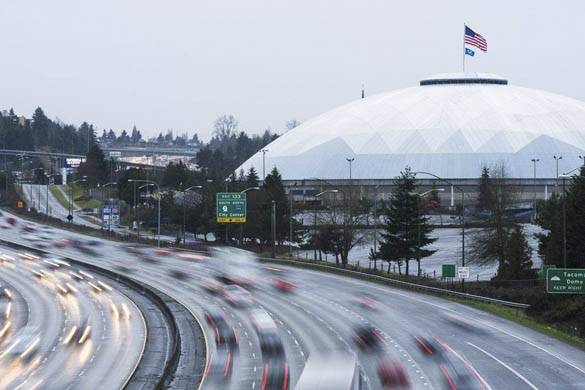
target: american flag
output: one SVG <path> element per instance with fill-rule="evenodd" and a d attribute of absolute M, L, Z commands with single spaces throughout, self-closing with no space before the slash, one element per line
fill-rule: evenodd
<path fill-rule="evenodd" d="M 465 27 L 465 33 L 464 40 L 465 44 L 470 44 L 468 45 L 474 46 L 485 52 L 487 52 L 487 42 L 485 38 L 479 34 L 474 32 L 473 30 L 466 26 Z"/>

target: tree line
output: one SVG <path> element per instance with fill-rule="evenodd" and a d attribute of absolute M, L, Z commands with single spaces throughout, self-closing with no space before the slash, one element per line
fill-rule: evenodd
<path fill-rule="evenodd" d="M 34 151 L 44 151 L 85 155 L 96 141 L 94 126 L 84 121 L 78 128 L 72 125 L 65 124 L 58 120 L 50 120 L 40 107 L 35 110 L 31 119 L 17 116 L 13 109 L 0 112 L 0 141 L 3 149 Z"/>

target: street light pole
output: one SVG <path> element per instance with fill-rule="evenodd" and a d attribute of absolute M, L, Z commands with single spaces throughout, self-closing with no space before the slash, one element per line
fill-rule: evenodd
<path fill-rule="evenodd" d="M 420 174 L 425 174 L 434 177 L 439 180 L 461 191 L 462 197 L 462 208 L 461 212 L 462 230 L 462 253 L 461 257 L 462 263 L 462 267 L 466 266 L 465 265 L 465 194 L 464 190 L 460 187 L 453 184 L 449 181 L 442 178 L 434 174 L 427 172 L 420 171 L 418 172 L 412 172 L 413 175 Z M 462 291 L 465 292 L 465 279 L 462 279 Z"/>
<path fill-rule="evenodd" d="M 534 168 L 534 174 L 533 187 L 534 195 L 533 210 L 535 217 L 536 215 L 536 163 L 540 160 L 535 158 L 531 160 L 533 162 Z"/>
<path fill-rule="evenodd" d="M 185 247 L 186 243 L 186 197 L 183 195 L 184 196 L 183 203 L 183 244 Z M 190 190 L 194 188 L 202 189 L 203 187 L 200 185 L 195 185 L 183 190 L 183 193 L 185 193 Z M 182 186 L 182 181 L 181 183 L 181 188 Z"/>
<path fill-rule="evenodd" d="M 272 257 L 274 260 L 275 256 L 276 238 L 276 205 L 275 200 L 272 200 L 271 205 L 271 216 L 272 244 Z"/>
<path fill-rule="evenodd" d="M 244 223 L 240 223 L 240 237 L 239 244 L 241 248 L 243 245 L 243 227 Z M 240 192 L 243 193 L 243 194 L 248 192 L 249 191 L 258 190 L 261 188 L 257 186 L 253 187 L 250 187 Z"/>
<path fill-rule="evenodd" d="M 420 263 L 421 234 L 420 213 L 420 200 L 425 196 L 433 192 L 444 192 L 444 188 L 440 188 L 436 189 L 432 189 L 428 191 L 421 193 L 422 194 L 414 193 L 417 197 L 417 217 L 418 221 L 417 225 L 417 263 L 418 267 L 417 271 L 417 275 L 420 279 L 421 274 Z"/>
<path fill-rule="evenodd" d="M 160 199 L 162 194 L 160 188 L 160 186 L 156 182 L 148 180 L 138 180 L 130 179 L 127 181 L 132 182 L 143 182 L 149 185 L 153 185 L 157 187 L 158 193 L 158 214 L 157 233 L 158 237 L 157 244 L 158 248 L 160 248 L 160 222 L 161 224 L 160 215 Z"/>
<path fill-rule="evenodd" d="M 316 264 L 317 258 L 317 204 L 315 205 L 314 222 L 314 261 Z M 327 193 L 337 193 L 340 191 L 336 189 L 331 189 L 333 190 L 326 190 L 319 193 L 315 195 L 315 198 L 318 198 L 323 195 Z"/>
<path fill-rule="evenodd" d="M 266 149 L 262 149 L 261 151 L 263 154 L 263 184 L 265 180 L 265 154 L 270 150 Z"/>
<path fill-rule="evenodd" d="M 566 211 L 566 200 L 565 183 L 565 179 L 571 177 L 567 174 L 563 174 L 559 176 L 562 178 L 563 182 L 563 203 L 562 207 L 563 215 L 563 267 L 567 269 L 567 242 Z"/>
<path fill-rule="evenodd" d="M 559 169 L 559 160 L 562 160 L 563 158 L 562 156 L 558 156 L 554 155 L 553 158 L 555 159 L 556 163 L 556 171 L 555 190 L 555 194 L 559 195 L 558 194 L 558 187 Z"/>

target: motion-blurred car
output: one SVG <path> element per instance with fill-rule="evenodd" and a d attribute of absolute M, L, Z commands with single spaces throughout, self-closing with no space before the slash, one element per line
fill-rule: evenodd
<path fill-rule="evenodd" d="M 11 339 L 11 342 L 7 344 L 4 350 L 0 352 L 0 359 L 4 357 L 11 360 L 22 359 L 29 362 L 33 357 L 37 355 L 39 351 L 40 343 L 41 339 L 39 330 L 35 327 L 25 327 L 17 332 Z"/>
<path fill-rule="evenodd" d="M 357 291 L 353 299 L 356 303 L 356 304 L 362 308 L 370 310 L 376 310 L 379 308 L 387 308 L 388 306 L 374 297 L 368 294 L 364 294 L 362 291 Z"/>
<path fill-rule="evenodd" d="M 204 376 L 210 383 L 221 383 L 226 387 L 231 378 L 233 365 L 233 354 L 227 346 L 218 346 L 215 352 L 211 353 L 208 365 L 205 372 Z"/>
<path fill-rule="evenodd" d="M 477 375 L 469 365 L 458 358 L 454 358 L 446 361 L 439 366 L 440 370 L 443 375 L 443 389 L 448 390 L 456 389 L 459 390 L 483 390 L 486 388 Z"/>
<path fill-rule="evenodd" d="M 264 373 L 261 388 L 267 390 L 285 390 L 290 388 L 289 368 L 283 344 L 277 332 L 264 332 L 259 334 L 260 344 L 264 366 Z"/>
<path fill-rule="evenodd" d="M 208 281 L 203 284 L 204 289 L 210 293 L 211 294 L 216 295 L 223 294 L 223 289 L 224 291 L 225 286 L 219 284 L 211 281 Z"/>
<path fill-rule="evenodd" d="M 118 303 L 112 302 L 110 305 L 110 309 L 114 320 L 122 319 L 126 319 L 127 320 L 131 318 L 131 314 L 129 308 L 126 304 L 127 303 Z"/>
<path fill-rule="evenodd" d="M 287 279 L 283 277 L 276 277 L 272 279 L 271 280 L 271 284 L 276 288 L 281 291 L 286 292 L 292 292 L 298 288 L 298 286 Z"/>
<path fill-rule="evenodd" d="M 426 356 L 433 358 L 439 359 L 443 359 L 444 355 L 444 352 L 446 352 L 446 347 L 441 346 L 438 340 L 434 337 L 418 336 L 414 336 L 416 343 L 422 353 Z"/>
<path fill-rule="evenodd" d="M 276 324 L 270 315 L 266 312 L 262 310 L 256 310 L 251 313 L 251 320 L 256 329 L 259 334 L 267 332 L 276 332 L 277 328 Z"/>
<path fill-rule="evenodd" d="M 355 341 L 358 346 L 364 350 L 378 350 L 382 348 L 382 346 L 387 344 L 387 343 L 378 332 L 375 328 L 368 324 L 358 324 L 353 328 L 352 332 Z"/>
<path fill-rule="evenodd" d="M 71 326 L 64 339 L 63 340 L 63 345 L 79 345 L 83 344 L 90 338 L 91 332 L 91 327 L 89 319 L 87 319 L 82 321 L 77 324 Z"/>
<path fill-rule="evenodd" d="M 410 380 L 406 371 L 402 365 L 399 362 L 386 359 L 379 361 L 377 372 L 384 389 L 393 390 L 406 390 L 411 388 Z"/>
<path fill-rule="evenodd" d="M 252 303 L 253 299 L 251 295 L 248 291 L 241 287 L 237 285 L 227 285 L 223 290 L 223 295 L 233 306 L 240 307 L 244 307 L 248 306 Z"/>
<path fill-rule="evenodd" d="M 207 311 L 205 313 L 207 321 L 211 326 L 215 328 L 216 338 L 215 337 L 217 346 L 227 345 L 231 351 L 236 351 L 238 348 L 238 338 L 236 329 L 229 322 L 222 311 L 214 308 Z"/>

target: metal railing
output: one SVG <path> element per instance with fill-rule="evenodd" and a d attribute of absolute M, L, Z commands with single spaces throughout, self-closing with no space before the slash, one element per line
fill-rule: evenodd
<path fill-rule="evenodd" d="M 338 267 L 292 260 L 265 258 L 260 258 L 261 261 L 279 264 L 290 265 L 332 271 L 337 273 L 358 276 L 361 278 L 370 279 L 390 285 L 394 285 L 407 288 L 433 293 L 451 296 L 466 299 L 516 308 L 525 309 L 530 308 L 529 304 L 520 303 L 502 300 L 454 291 L 410 282 L 403 281 L 377 275 L 373 275 L 368 273 L 350 270 Z"/>

